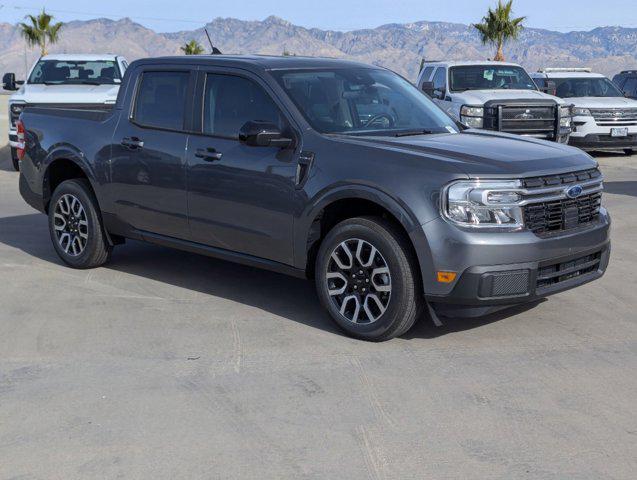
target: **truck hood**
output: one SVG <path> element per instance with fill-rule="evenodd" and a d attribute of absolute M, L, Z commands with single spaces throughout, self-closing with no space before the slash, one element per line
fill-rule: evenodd
<path fill-rule="evenodd" d="M 119 89 L 119 85 L 56 85 L 26 84 L 15 94 L 11 96 L 11 101 L 19 101 L 38 104 L 49 103 L 78 103 L 97 104 L 115 100 Z"/>
<path fill-rule="evenodd" d="M 559 104 L 563 104 L 566 102 L 561 99 L 536 90 L 516 90 L 493 89 L 489 90 L 468 90 L 464 92 L 454 93 L 450 92 L 453 96 L 454 102 L 469 105 L 484 105 L 487 101 L 498 100 L 522 100 L 532 99 L 536 100 L 540 99 L 551 100 Z"/>
<path fill-rule="evenodd" d="M 573 103 L 576 107 L 583 108 L 609 109 L 618 108 L 637 108 L 637 101 L 635 100 L 623 97 L 568 97 L 569 103 Z"/>
<path fill-rule="evenodd" d="M 513 135 L 479 130 L 468 130 L 461 133 L 424 135 L 404 137 L 357 137 L 339 136 L 340 140 L 350 143 L 356 143 L 387 150 L 388 157 L 394 158 L 401 155 L 414 155 L 427 159 L 451 163 L 461 172 L 470 177 L 509 178 L 519 178 L 555 174 L 597 167 L 597 162 L 586 153 L 576 148 L 556 143 Z M 435 168 L 435 164 L 430 161 L 423 164 L 423 168 Z"/>

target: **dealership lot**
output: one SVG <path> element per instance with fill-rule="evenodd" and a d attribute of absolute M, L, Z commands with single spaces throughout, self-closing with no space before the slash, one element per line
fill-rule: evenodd
<path fill-rule="evenodd" d="M 604 202 L 613 216 L 613 252 L 608 273 L 599 281 L 559 295 L 543 303 L 477 320 L 454 320 L 436 328 L 426 317 L 407 336 L 380 345 L 361 342 L 341 336 L 319 305 L 310 282 L 136 242 L 117 248 L 109 265 L 89 272 L 64 268 L 51 247 L 44 216 L 29 208 L 20 198 L 6 145 L 0 152 L 0 478 L 313 478 L 630 479 L 637 470 L 637 204 L 637 156 L 597 156 L 607 180 Z M 0 96 L 0 139 L 6 139 L 6 96 Z"/>

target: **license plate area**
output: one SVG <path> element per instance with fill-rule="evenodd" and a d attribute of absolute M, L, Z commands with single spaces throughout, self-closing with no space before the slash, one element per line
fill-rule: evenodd
<path fill-rule="evenodd" d="M 628 135 L 628 128 L 626 127 L 613 127 L 615 128 L 611 128 L 611 137 L 627 137 Z"/>

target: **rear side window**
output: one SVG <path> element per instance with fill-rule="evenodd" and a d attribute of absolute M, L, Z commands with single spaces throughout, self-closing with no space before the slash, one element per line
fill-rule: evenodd
<path fill-rule="evenodd" d="M 277 106 L 268 94 L 256 83 L 246 78 L 230 75 L 208 74 L 206 78 L 203 118 L 204 133 L 223 137 L 238 138 L 239 129 L 248 121 L 262 121 L 271 123 L 284 130 L 284 119 Z"/>
<path fill-rule="evenodd" d="M 637 77 L 629 77 L 625 83 L 622 89 L 623 91 L 631 97 L 637 97 Z"/>
<path fill-rule="evenodd" d="M 143 73 L 137 94 L 133 117 L 136 123 L 145 126 L 174 130 L 183 130 L 186 98 L 190 76 L 189 72 L 152 71 Z"/>

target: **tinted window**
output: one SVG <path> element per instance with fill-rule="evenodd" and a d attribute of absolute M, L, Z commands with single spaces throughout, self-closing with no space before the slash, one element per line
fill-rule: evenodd
<path fill-rule="evenodd" d="M 176 130 L 182 130 L 184 126 L 184 117 L 186 96 L 190 74 L 186 72 L 143 72 L 136 100 L 134 115 L 135 121 L 141 125 Z"/>
<path fill-rule="evenodd" d="M 282 87 L 309 123 L 318 131 L 324 133 L 332 133 L 370 135 L 394 135 L 411 132 L 456 132 L 457 128 L 449 117 L 411 83 L 390 71 L 367 68 L 333 68 L 335 69 L 278 71 L 273 72 Z"/>
<path fill-rule="evenodd" d="M 284 130 L 284 120 L 277 106 L 266 92 L 254 82 L 245 78 L 236 76 L 209 74 L 206 80 L 204 103 L 204 133 L 220 136 L 238 138 L 239 129 L 248 121 L 263 121 L 271 123 Z"/>
<path fill-rule="evenodd" d="M 450 70 L 450 90 L 455 91 L 497 89 L 514 89 L 537 90 L 537 87 L 526 71 L 522 67 L 510 66 L 477 65 L 452 67 Z"/>
<path fill-rule="evenodd" d="M 31 73 L 28 82 L 30 84 L 48 84 L 52 85 L 59 84 L 117 84 L 121 83 L 121 77 L 116 61 L 72 61 L 50 60 L 40 60 L 36 65 Z"/>
<path fill-rule="evenodd" d="M 557 96 L 562 98 L 585 97 L 618 97 L 623 96 L 617 87 L 609 80 L 605 78 L 595 77 L 581 77 L 579 78 L 558 78 L 553 80 L 556 85 Z"/>
<path fill-rule="evenodd" d="M 440 90 L 445 89 L 446 85 L 446 69 L 442 67 L 439 67 L 436 72 L 433 79 L 433 85 L 435 90 Z"/>
<path fill-rule="evenodd" d="M 429 81 L 432 72 L 435 67 L 430 66 L 425 68 L 421 77 L 421 83 L 424 82 Z"/>
<path fill-rule="evenodd" d="M 629 77 L 623 87 L 623 91 L 628 95 L 631 97 L 637 97 L 637 77 Z"/>
<path fill-rule="evenodd" d="M 533 78 L 534 83 L 535 83 L 540 90 L 543 90 L 547 88 L 548 84 L 546 79 L 545 78 L 541 78 L 535 77 L 537 78 Z"/>

